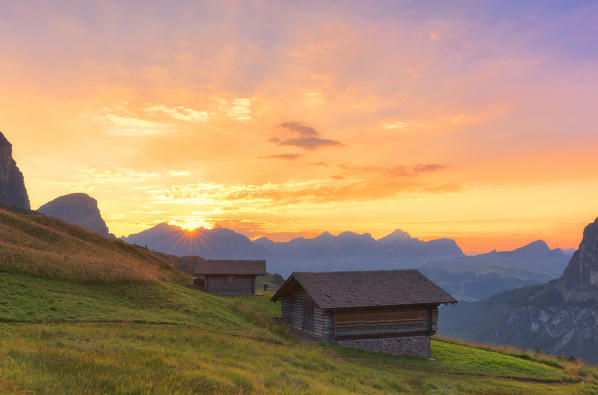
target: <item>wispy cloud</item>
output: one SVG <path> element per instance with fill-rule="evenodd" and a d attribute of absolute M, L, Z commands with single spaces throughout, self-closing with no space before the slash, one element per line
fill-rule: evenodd
<path fill-rule="evenodd" d="M 97 115 L 93 118 L 102 122 L 111 134 L 126 136 L 138 136 L 159 135 L 169 133 L 176 130 L 174 126 L 168 123 L 158 122 L 144 119 L 137 116 L 126 111 L 119 111 L 108 108 L 104 108 L 104 112 Z"/>
<path fill-rule="evenodd" d="M 347 201 L 365 201 L 375 199 L 391 198 L 401 193 L 435 193 L 452 192 L 460 188 L 457 184 L 435 183 L 424 183 L 415 178 L 391 179 L 383 181 L 346 179 L 342 176 L 333 176 L 332 179 L 326 179 L 277 183 L 228 185 L 212 183 L 201 183 L 178 185 L 166 187 L 156 187 L 150 191 L 150 202 L 171 205 L 199 205 L 207 207 L 224 207 L 233 202 L 235 206 L 250 206 L 254 210 L 260 210 L 268 208 L 274 205 L 284 205 L 306 203 L 321 203 Z"/>
<path fill-rule="evenodd" d="M 290 160 L 294 160 L 299 158 L 303 156 L 302 154 L 272 154 L 274 155 L 261 156 L 258 158 L 263 159 L 273 159 Z"/>
<path fill-rule="evenodd" d="M 416 173 L 425 172 L 429 172 L 446 169 L 448 167 L 447 166 L 439 164 L 419 164 L 415 166 L 414 165 L 413 169 Z"/>
<path fill-rule="evenodd" d="M 251 120 L 252 118 L 251 105 L 254 98 L 237 98 L 232 101 L 232 106 L 227 114 L 228 117 L 235 120 Z"/>
<path fill-rule="evenodd" d="M 173 177 L 189 176 L 189 172 L 187 171 L 169 171 L 169 175 Z"/>
<path fill-rule="evenodd" d="M 158 113 L 165 114 L 169 116 L 174 119 L 182 121 L 191 122 L 207 122 L 210 118 L 210 114 L 205 111 L 199 111 L 189 108 L 182 106 L 172 107 L 168 107 L 164 105 L 157 105 L 146 108 L 146 112 L 153 113 Z"/>
<path fill-rule="evenodd" d="M 285 132 L 288 136 L 285 138 L 273 138 L 269 140 L 277 145 L 286 146 L 296 146 L 308 150 L 313 150 L 325 146 L 340 146 L 343 144 L 338 141 L 330 139 L 323 139 L 319 137 L 319 133 L 312 127 L 296 122 L 285 122 L 279 125 Z"/>
<path fill-rule="evenodd" d="M 118 170 L 94 168 L 85 168 L 80 171 L 85 174 L 90 183 L 106 184 L 123 183 L 129 184 L 138 183 L 142 183 L 150 179 L 160 178 L 160 175 L 156 173 L 150 172 L 137 171 L 132 169 L 122 169 Z"/>
<path fill-rule="evenodd" d="M 448 166 L 433 163 L 431 164 L 419 164 L 412 166 L 401 165 L 393 166 L 384 166 L 366 165 L 368 166 L 345 164 L 339 164 L 336 166 L 352 174 L 376 174 L 394 178 L 411 177 L 415 177 L 422 173 L 429 173 L 446 169 Z"/>
<path fill-rule="evenodd" d="M 397 121 L 395 122 L 383 123 L 381 128 L 388 129 L 408 129 L 418 127 L 422 127 L 426 125 L 422 123 L 412 122 Z"/>

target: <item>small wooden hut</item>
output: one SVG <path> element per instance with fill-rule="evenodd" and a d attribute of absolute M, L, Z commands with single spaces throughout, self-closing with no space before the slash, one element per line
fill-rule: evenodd
<path fill-rule="evenodd" d="M 193 265 L 193 276 L 195 277 L 192 281 L 194 285 L 214 293 L 229 295 L 253 295 L 255 292 L 255 280 L 257 276 L 266 274 L 266 260 L 207 260 L 198 262 Z"/>
<path fill-rule="evenodd" d="M 372 351 L 404 356 L 431 357 L 430 337 L 437 332 L 438 306 L 442 304 L 455 304 L 456 300 L 416 270 L 394 270 L 388 271 L 314 272 L 293 273 L 271 299 L 281 302 L 282 318 L 291 328 L 305 332 L 321 339 L 326 342 L 334 342 L 340 345 Z"/>

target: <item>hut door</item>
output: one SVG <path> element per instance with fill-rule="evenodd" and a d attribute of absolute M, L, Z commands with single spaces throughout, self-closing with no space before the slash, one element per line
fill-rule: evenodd
<path fill-rule="evenodd" d="M 314 332 L 314 303 L 308 300 L 304 300 L 303 311 L 303 330 L 307 331 Z"/>

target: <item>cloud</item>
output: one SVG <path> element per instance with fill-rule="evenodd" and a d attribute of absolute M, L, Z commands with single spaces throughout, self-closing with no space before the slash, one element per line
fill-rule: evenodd
<path fill-rule="evenodd" d="M 283 122 L 279 127 L 285 128 L 290 131 L 294 132 L 301 136 L 306 137 L 318 137 L 318 132 L 314 128 L 295 122 Z"/>
<path fill-rule="evenodd" d="M 273 154 L 275 155 L 261 156 L 260 155 L 259 159 L 275 159 L 290 160 L 294 160 L 299 158 L 303 156 L 302 154 Z"/>
<path fill-rule="evenodd" d="M 453 192 L 459 189 L 459 184 L 433 183 L 423 183 L 414 178 L 405 178 L 401 180 L 391 179 L 382 181 L 354 180 L 344 180 L 338 176 L 330 180 L 318 180 L 275 183 L 269 183 L 258 185 L 229 185 L 210 183 L 202 183 L 157 187 L 150 191 L 150 201 L 154 203 L 173 205 L 188 204 L 209 207 L 213 209 L 226 210 L 232 203 L 231 210 L 237 210 L 241 207 L 251 207 L 252 211 L 272 208 L 273 204 L 278 206 L 305 203 L 324 203 L 346 201 L 363 201 L 392 198 L 402 193 L 436 193 Z"/>
<path fill-rule="evenodd" d="M 447 166 L 433 163 L 434 164 L 419 164 L 412 166 L 399 165 L 397 166 L 360 166 L 343 164 L 339 164 L 336 166 L 353 174 L 366 174 L 371 173 L 376 174 L 380 174 L 386 177 L 398 178 L 407 177 L 413 177 L 417 176 L 421 173 L 427 173 L 442 170 L 447 168 Z"/>
<path fill-rule="evenodd" d="M 146 109 L 147 112 L 154 113 L 160 113 L 168 115 L 173 118 L 177 120 L 189 122 L 207 122 L 210 118 L 210 114 L 205 111 L 199 111 L 189 108 L 182 106 L 173 107 L 169 107 L 162 105 L 156 105 Z"/>
<path fill-rule="evenodd" d="M 227 114 L 228 117 L 235 120 L 252 120 L 251 105 L 254 98 L 237 98 L 232 101 L 232 106 Z"/>
<path fill-rule="evenodd" d="M 149 172 L 139 171 L 132 169 L 121 169 L 117 170 L 102 168 L 97 168 L 84 168 L 78 171 L 84 175 L 85 181 L 91 185 L 94 184 L 139 184 L 151 179 L 159 178 L 160 174 Z"/>
<path fill-rule="evenodd" d="M 313 150 L 325 146 L 342 146 L 342 143 L 338 141 L 330 139 L 323 139 L 319 137 L 319 133 L 313 128 L 296 122 L 285 122 L 279 125 L 279 126 L 284 129 L 286 134 L 291 136 L 286 138 L 273 138 L 269 140 L 277 145 L 286 146 L 294 146 L 309 150 Z"/>
<path fill-rule="evenodd" d="M 111 134 L 126 136 L 142 136 L 166 134 L 176 130 L 172 124 L 157 122 L 143 119 L 132 115 L 123 115 L 114 113 L 109 109 L 105 109 L 105 113 L 97 115 L 95 119 L 103 122 Z"/>
<path fill-rule="evenodd" d="M 322 139 L 315 137 L 305 137 L 303 138 L 299 138 L 282 140 L 274 138 L 270 140 L 278 145 L 285 146 L 295 146 L 309 150 L 317 149 L 323 146 L 340 146 L 342 145 L 339 141 L 326 139 Z"/>
<path fill-rule="evenodd" d="M 422 123 L 410 122 L 396 121 L 398 122 L 383 123 L 382 126 L 385 129 L 406 129 L 425 126 L 426 125 Z"/>
<path fill-rule="evenodd" d="M 169 171 L 169 175 L 173 177 L 188 176 L 189 174 L 189 172 L 187 171 Z"/>
<path fill-rule="evenodd" d="M 413 169 L 416 173 L 425 172 L 429 172 L 446 169 L 447 167 L 448 166 L 437 164 L 419 164 L 415 166 L 414 165 Z"/>

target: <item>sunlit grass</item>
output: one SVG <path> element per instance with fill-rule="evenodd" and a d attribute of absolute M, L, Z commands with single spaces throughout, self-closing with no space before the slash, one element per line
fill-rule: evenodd
<path fill-rule="evenodd" d="M 59 278 L 75 282 L 94 283 L 140 282 L 170 280 L 184 281 L 185 276 L 177 272 L 167 263 L 150 252 L 138 247 L 132 246 L 120 241 L 106 238 L 86 230 L 43 215 L 33 215 L 17 214 L 0 209 L 0 272 L 24 273 L 46 278 Z"/>

